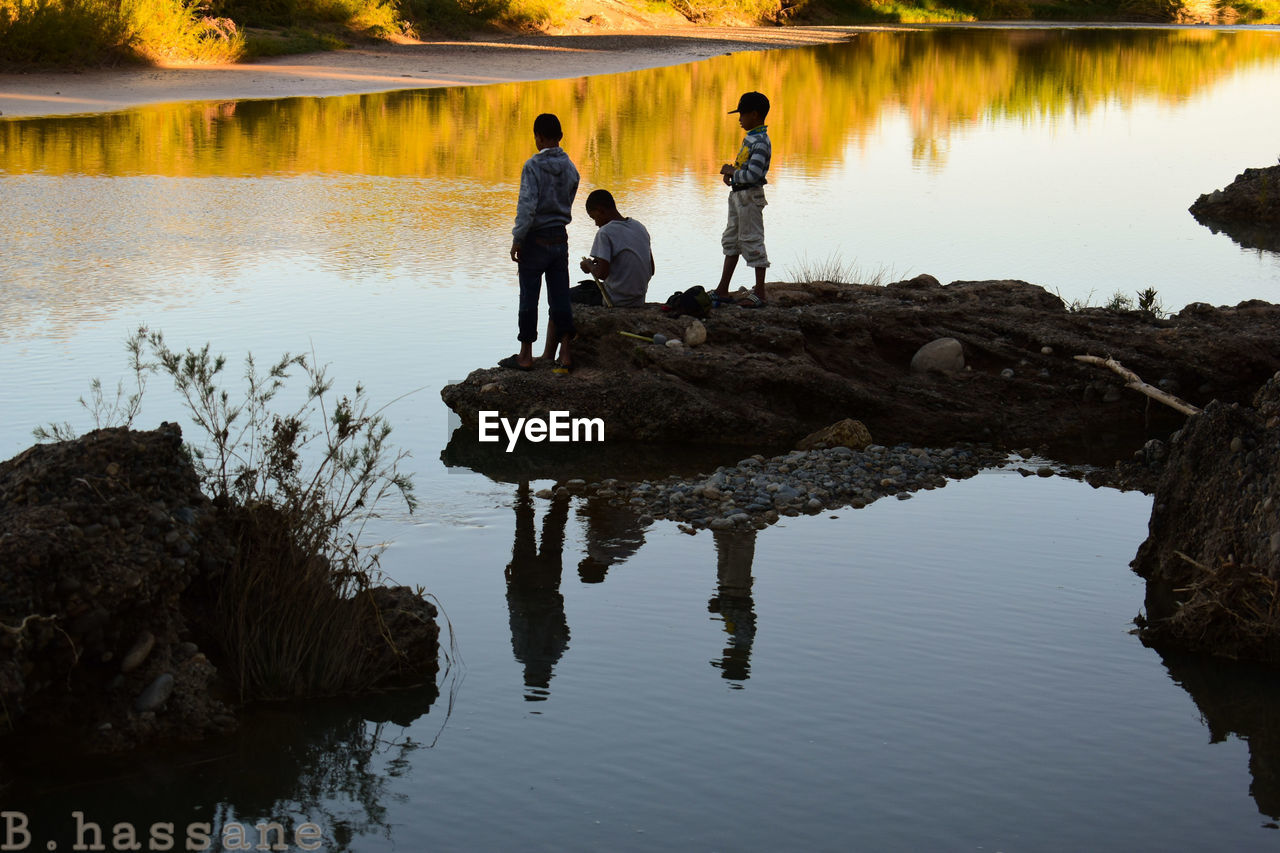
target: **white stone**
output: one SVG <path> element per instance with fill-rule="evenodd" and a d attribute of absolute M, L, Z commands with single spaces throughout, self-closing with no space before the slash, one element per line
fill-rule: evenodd
<path fill-rule="evenodd" d="M 910 366 L 913 371 L 918 372 L 934 371 L 948 373 L 963 371 L 965 367 L 963 348 L 960 342 L 954 338 L 948 337 L 937 339 L 921 347 L 912 358 Z"/>
<path fill-rule="evenodd" d="M 685 344 L 690 347 L 695 347 L 705 343 L 707 336 L 705 325 L 699 320 L 693 317 L 685 330 L 684 339 Z"/>

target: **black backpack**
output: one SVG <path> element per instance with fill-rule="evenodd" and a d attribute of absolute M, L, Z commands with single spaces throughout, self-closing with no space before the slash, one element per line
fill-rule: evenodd
<path fill-rule="evenodd" d="M 701 318 L 709 317 L 712 306 L 712 301 L 710 296 L 701 285 L 696 285 L 686 290 L 674 292 L 660 309 L 673 317 L 685 315 Z"/>

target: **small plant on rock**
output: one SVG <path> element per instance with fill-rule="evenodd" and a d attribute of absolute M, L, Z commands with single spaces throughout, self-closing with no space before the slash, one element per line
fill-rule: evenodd
<path fill-rule="evenodd" d="M 854 260 L 845 260 L 838 252 L 832 254 L 821 260 L 812 260 L 806 256 L 801 257 L 794 266 L 788 268 L 788 273 L 792 282 L 803 284 L 815 282 L 828 282 L 834 284 L 866 284 L 879 286 L 894 279 L 894 272 L 891 268 L 883 267 L 874 271 L 863 270 Z"/>
<path fill-rule="evenodd" d="M 113 399 L 107 400 L 101 380 L 95 377 L 90 383 L 89 401 L 82 397 L 78 399 L 80 406 L 88 411 L 93 419 L 95 429 L 118 427 L 130 428 L 140 411 L 147 380 L 151 367 L 143 362 L 142 343 L 136 335 L 130 337 L 126 344 L 129 354 L 130 366 L 134 374 L 134 389 L 132 393 L 126 391 L 124 380 L 118 381 Z M 39 441 L 65 441 L 75 438 L 77 433 L 70 423 L 62 422 L 38 426 L 33 429 L 33 435 Z"/>
<path fill-rule="evenodd" d="M 1134 309 L 1134 300 L 1122 292 L 1117 290 L 1104 307 L 1108 310 L 1115 312 L 1130 311 Z"/>
<path fill-rule="evenodd" d="M 1137 308 L 1146 318 L 1151 319 L 1163 317 L 1166 313 L 1162 304 L 1158 299 L 1157 291 L 1153 288 L 1150 287 L 1137 293 Z"/>

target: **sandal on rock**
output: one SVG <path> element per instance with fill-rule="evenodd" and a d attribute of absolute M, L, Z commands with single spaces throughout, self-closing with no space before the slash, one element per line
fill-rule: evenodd
<path fill-rule="evenodd" d="M 765 301 L 757 294 L 753 292 L 749 294 L 745 297 L 744 301 L 740 303 L 741 307 L 748 308 L 761 308 L 766 307 Z"/>
<path fill-rule="evenodd" d="M 526 371 L 532 370 L 533 365 L 524 365 L 520 364 L 517 355 L 511 355 L 498 361 L 498 366 L 505 368 Z"/>
<path fill-rule="evenodd" d="M 571 363 L 567 365 L 562 362 L 557 360 L 553 366 L 552 371 L 554 374 L 561 375 L 567 375 L 573 370 L 573 364 Z"/>

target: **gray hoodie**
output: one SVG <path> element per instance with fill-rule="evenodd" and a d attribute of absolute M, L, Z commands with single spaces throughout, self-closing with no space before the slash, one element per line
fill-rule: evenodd
<path fill-rule="evenodd" d="M 561 147 L 544 148 L 526 161 L 522 171 L 515 224 L 512 230 L 514 245 L 522 245 L 528 235 L 548 228 L 565 226 L 572 220 L 571 211 L 579 183 L 579 172 Z"/>

